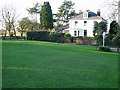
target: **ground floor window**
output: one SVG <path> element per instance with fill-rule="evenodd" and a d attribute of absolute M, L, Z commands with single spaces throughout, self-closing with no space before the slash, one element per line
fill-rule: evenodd
<path fill-rule="evenodd" d="M 74 36 L 78 35 L 77 34 L 76 30 L 75 32 L 74 30 Z"/>
<path fill-rule="evenodd" d="M 78 37 L 80 34 L 78 30 L 78 32 Z"/>
<path fill-rule="evenodd" d="M 87 30 L 84 30 L 84 35 L 86 38 L 87 34 Z"/>

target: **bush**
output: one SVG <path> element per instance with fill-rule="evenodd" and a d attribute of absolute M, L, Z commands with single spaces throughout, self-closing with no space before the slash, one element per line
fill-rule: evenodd
<path fill-rule="evenodd" d="M 69 33 L 67 33 L 63 36 L 66 38 L 71 38 L 71 34 Z"/>
<path fill-rule="evenodd" d="M 49 34 L 50 41 L 53 42 L 58 42 L 58 37 L 59 37 L 58 33 L 53 32 Z"/>
<path fill-rule="evenodd" d="M 83 43 L 86 45 L 95 45 L 95 41 L 93 37 L 84 37 L 83 39 Z"/>
<path fill-rule="evenodd" d="M 96 49 L 99 51 L 103 51 L 110 52 L 110 48 L 107 46 L 102 47 L 104 46 L 100 46 Z"/>
<path fill-rule="evenodd" d="M 83 38 L 81 37 L 77 37 L 76 40 L 76 44 L 77 44 L 80 45 L 78 44 L 83 44 Z"/>
<path fill-rule="evenodd" d="M 65 42 L 65 38 L 64 35 L 66 34 L 62 33 L 58 33 L 58 42 L 60 43 L 64 43 Z"/>
<path fill-rule="evenodd" d="M 45 31 L 30 31 L 28 32 L 27 33 L 27 40 L 32 40 L 45 41 L 50 41 L 49 34 L 51 32 Z"/>

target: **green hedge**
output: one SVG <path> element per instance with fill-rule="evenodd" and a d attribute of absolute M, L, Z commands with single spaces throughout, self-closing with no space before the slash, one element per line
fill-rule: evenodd
<path fill-rule="evenodd" d="M 31 31 L 27 32 L 27 40 L 32 40 L 45 41 L 49 41 L 50 40 L 49 37 L 50 32 L 46 31 Z"/>
<path fill-rule="evenodd" d="M 44 41 L 49 41 L 53 42 L 64 43 L 65 42 L 64 33 L 51 33 L 47 31 L 31 31 L 27 32 L 27 40 L 31 40 Z"/>

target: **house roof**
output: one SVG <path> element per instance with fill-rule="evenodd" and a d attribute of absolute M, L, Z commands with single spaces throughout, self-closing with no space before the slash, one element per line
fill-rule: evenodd
<path fill-rule="evenodd" d="M 88 18 L 83 18 L 83 12 L 80 14 L 70 19 L 71 20 L 88 20 L 99 19 L 103 19 L 103 18 L 99 16 L 95 13 L 91 11 L 87 11 L 88 13 Z"/>

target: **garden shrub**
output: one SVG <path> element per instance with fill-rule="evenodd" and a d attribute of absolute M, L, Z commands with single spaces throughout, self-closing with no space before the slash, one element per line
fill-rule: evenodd
<path fill-rule="evenodd" d="M 58 42 L 58 35 L 59 37 L 58 33 L 54 32 L 51 32 L 49 35 L 50 41 L 53 42 Z"/>
<path fill-rule="evenodd" d="M 58 33 L 58 43 L 64 43 L 65 42 L 65 38 L 64 35 L 66 34 L 62 33 Z"/>
<path fill-rule="evenodd" d="M 84 37 L 83 39 L 83 43 L 86 45 L 94 45 L 95 43 L 95 41 L 93 37 Z"/>
<path fill-rule="evenodd" d="M 67 33 L 64 35 L 65 39 L 66 44 L 67 43 L 71 43 L 71 34 L 69 33 Z"/>
<path fill-rule="evenodd" d="M 69 33 L 67 33 L 63 36 L 66 38 L 71 38 L 71 34 Z"/>
<path fill-rule="evenodd" d="M 83 44 L 83 37 L 80 37 L 80 36 L 76 38 L 76 44 L 79 44 L 77 45 L 82 44 Z"/>
<path fill-rule="evenodd" d="M 96 49 L 99 51 L 103 51 L 110 52 L 110 48 L 107 46 L 102 47 L 104 46 L 100 46 Z"/>

